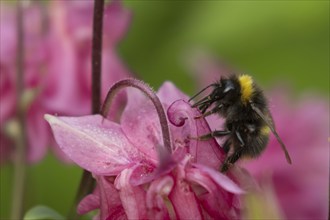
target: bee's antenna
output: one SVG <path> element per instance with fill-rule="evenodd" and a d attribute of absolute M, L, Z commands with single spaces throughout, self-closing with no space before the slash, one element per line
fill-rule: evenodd
<path fill-rule="evenodd" d="M 189 99 L 188 102 L 189 102 L 195 98 L 210 87 L 217 85 L 214 83 L 215 84 L 210 84 L 210 85 L 204 88 L 196 94 Z"/>

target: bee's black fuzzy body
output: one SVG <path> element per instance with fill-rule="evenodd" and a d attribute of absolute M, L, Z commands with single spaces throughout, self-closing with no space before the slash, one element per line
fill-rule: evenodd
<path fill-rule="evenodd" d="M 227 171 L 230 165 L 235 163 L 240 157 L 251 157 L 253 158 L 259 156 L 266 146 L 268 142 L 270 133 L 272 131 L 276 133 L 271 116 L 269 112 L 266 99 L 262 91 L 254 82 L 250 76 L 246 75 L 232 75 L 230 78 L 223 79 L 207 87 L 214 87 L 211 93 L 193 105 L 193 107 L 198 107 L 203 114 L 202 116 L 205 117 L 211 114 L 217 113 L 225 119 L 224 130 L 222 131 L 215 131 L 197 138 L 201 140 L 205 140 L 214 137 L 226 136 L 227 138 L 223 146 L 224 151 L 227 153 L 227 157 L 221 169 L 222 172 Z M 291 161 L 287 154 L 287 159 Z M 278 135 L 275 136 L 279 139 Z"/>

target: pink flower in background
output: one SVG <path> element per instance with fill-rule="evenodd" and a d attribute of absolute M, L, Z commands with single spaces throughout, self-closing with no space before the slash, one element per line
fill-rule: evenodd
<path fill-rule="evenodd" d="M 328 140 L 329 124 L 329 108 L 326 102 L 316 97 L 303 100 L 298 103 L 292 103 L 284 92 L 274 92 L 270 97 L 270 103 L 271 111 L 273 115 L 277 130 L 284 142 L 287 146 L 292 158 L 293 164 L 289 167 L 285 162 L 282 152 L 275 138 L 272 136 L 269 144 L 264 153 L 257 160 L 249 161 L 244 165 L 256 178 L 260 180 L 261 187 L 267 189 L 270 183 L 274 189 L 275 194 L 284 216 L 288 219 L 327 219 L 329 208 L 329 144 Z"/>
<path fill-rule="evenodd" d="M 52 1 L 47 5 L 40 5 L 33 3 L 24 9 L 24 71 L 24 92 L 28 100 L 26 117 L 28 143 L 27 156 L 30 162 L 39 161 L 45 154 L 47 150 L 47 145 L 54 145 L 53 149 L 61 158 L 65 158 L 54 143 L 49 128 L 43 118 L 44 113 L 72 115 L 79 115 L 88 114 L 91 110 L 91 53 L 93 1 Z M 1 26 L 0 51 L 1 89 L 0 117 L 1 127 L 1 161 L 5 154 L 9 157 L 14 148 L 5 132 L 7 124 L 15 118 L 16 104 L 16 69 L 17 35 L 16 12 L 14 7 L 1 3 L 1 9 L 0 22 Z M 115 50 L 116 45 L 125 34 L 131 18 L 131 13 L 121 5 L 121 1 L 115 0 L 105 6 L 102 70 L 102 93 L 103 97 L 110 86 L 115 82 L 129 75 L 128 71 L 117 56 Z M 125 96 L 117 101 L 116 106 L 122 105 L 125 101 Z"/>
<path fill-rule="evenodd" d="M 239 167 L 225 175 L 218 171 L 220 165 L 224 159 L 224 153 L 214 139 L 207 141 L 197 141 L 189 138 L 192 136 L 198 136 L 210 131 L 205 119 L 195 120 L 194 117 L 200 114 L 196 109 L 192 109 L 187 101 L 188 97 L 183 94 L 170 83 L 165 83 L 159 90 L 157 94 L 163 106 L 167 111 L 172 142 L 170 155 L 163 145 L 163 137 L 157 112 L 151 102 L 136 89 L 127 91 L 128 100 L 119 124 L 104 118 L 100 115 L 76 117 L 58 117 L 47 115 L 46 119 L 50 124 L 57 142 L 65 154 L 81 167 L 92 172 L 97 182 L 97 186 L 94 192 L 83 199 L 78 207 L 78 213 L 83 214 L 95 209 L 100 209 L 100 219 L 116 219 L 120 218 L 137 219 L 202 219 L 206 218 L 223 219 L 239 218 L 241 210 L 238 195 L 244 191 L 236 184 L 240 179 L 237 175 Z"/>
<path fill-rule="evenodd" d="M 24 15 L 30 18 L 24 20 L 24 55 L 26 58 L 24 61 L 24 72 L 25 98 L 29 107 L 27 114 L 27 125 L 28 141 L 31 147 L 28 148 L 28 158 L 33 161 L 39 159 L 44 155 L 50 134 L 46 125 L 42 120 L 43 113 L 45 109 L 40 103 L 41 100 L 37 98 L 31 104 L 31 96 L 35 96 L 39 89 L 39 86 L 42 82 L 43 68 L 47 61 L 47 51 L 45 50 L 47 43 L 46 35 L 42 29 L 42 14 L 40 8 L 34 5 L 24 10 Z M 0 101 L 1 143 L 1 154 L 5 155 L 9 157 L 14 147 L 12 142 L 5 133 L 5 126 L 14 120 L 15 114 L 17 108 L 16 104 L 17 100 L 16 87 L 16 67 L 17 45 L 17 25 L 15 8 L 1 3 L 1 9 L 0 22 L 1 26 L 0 43 L 1 44 L 0 51 L 1 97 Z M 9 159 L 2 156 L 2 159 Z"/>
<path fill-rule="evenodd" d="M 271 135 L 270 141 L 266 149 L 259 158 L 247 161 L 242 161 L 241 166 L 246 167 L 251 174 L 257 179 L 261 189 L 261 193 L 265 195 L 274 193 L 272 202 L 279 204 L 268 204 L 265 206 L 271 206 L 278 207 L 281 213 L 277 213 L 283 218 L 290 219 L 327 219 L 329 208 L 329 145 L 328 139 L 329 133 L 329 105 L 326 101 L 316 97 L 304 99 L 297 103 L 287 98 L 289 93 L 282 90 L 268 94 L 270 110 L 273 116 L 276 127 L 278 133 L 285 143 L 292 158 L 293 165 L 286 164 L 285 158 L 277 140 Z M 228 74 L 228 70 L 220 65 L 214 58 L 204 54 L 205 55 L 197 57 L 198 62 L 198 66 L 192 66 L 196 80 L 200 89 L 220 78 L 221 75 Z M 215 115 L 207 118 L 212 130 L 218 129 L 223 125 Z M 265 219 L 270 216 L 264 216 Z"/>
<path fill-rule="evenodd" d="M 51 27 L 50 32 L 49 43 L 52 61 L 49 65 L 49 72 L 46 77 L 46 86 L 44 90 L 45 100 L 45 104 L 48 108 L 65 115 L 80 115 L 90 113 L 91 103 L 91 69 L 92 27 L 93 9 L 94 1 L 90 0 L 86 1 L 52 1 L 50 5 L 50 23 Z M 126 78 L 130 75 L 128 71 L 116 54 L 116 47 L 118 43 L 125 35 L 131 19 L 131 12 L 123 7 L 121 1 L 116 0 L 105 6 L 104 12 L 103 35 L 102 66 L 102 100 L 111 85 L 121 79 Z"/>

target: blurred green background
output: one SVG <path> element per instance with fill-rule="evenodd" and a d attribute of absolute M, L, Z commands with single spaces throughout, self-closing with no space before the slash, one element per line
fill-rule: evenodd
<path fill-rule="evenodd" d="M 328 99 L 329 93 L 329 1 L 180 1 L 124 1 L 125 5 L 133 11 L 133 17 L 131 27 L 126 37 L 119 46 L 119 52 L 123 60 L 132 71 L 157 89 L 166 80 L 171 80 L 180 88 L 191 95 L 195 89 L 193 80 L 189 74 L 185 61 L 186 57 L 195 49 L 202 49 L 215 56 L 222 57 L 247 73 L 252 74 L 263 88 L 284 84 L 288 86 L 298 95 L 308 92 L 315 93 Z M 65 216 L 72 204 L 81 175 L 81 170 L 74 166 L 64 165 L 57 161 L 52 155 L 48 155 L 42 162 L 28 168 L 27 202 L 25 208 L 28 209 L 39 204 L 43 204 L 53 208 Z M 0 215 L 1 219 L 6 219 L 9 213 L 12 173 L 12 168 L 8 165 L 1 167 L 1 200 Z"/>

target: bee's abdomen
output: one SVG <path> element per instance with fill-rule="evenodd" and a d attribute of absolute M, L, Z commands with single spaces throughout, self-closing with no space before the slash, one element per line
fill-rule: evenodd
<path fill-rule="evenodd" d="M 263 126 L 259 128 L 258 129 L 258 130 L 252 133 L 247 134 L 246 137 L 246 144 L 243 155 L 244 154 L 251 157 L 258 157 L 266 147 L 268 143 L 269 139 L 270 130 L 267 126 Z"/>
<path fill-rule="evenodd" d="M 231 138 L 233 146 L 235 151 L 242 150 L 242 156 L 245 156 L 254 158 L 259 156 L 266 147 L 268 143 L 269 139 L 270 130 L 267 125 L 266 125 L 260 120 L 250 121 L 238 121 L 231 123 L 227 121 L 226 125 L 227 129 L 233 131 L 230 138 Z M 237 136 L 236 132 L 238 132 L 244 143 L 243 147 Z"/>

